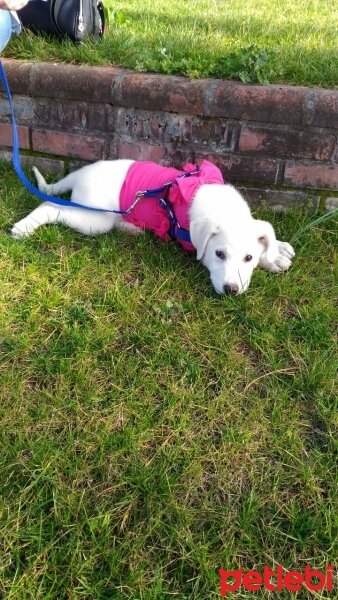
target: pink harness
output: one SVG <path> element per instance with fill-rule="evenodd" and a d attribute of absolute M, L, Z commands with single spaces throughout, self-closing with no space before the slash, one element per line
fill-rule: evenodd
<path fill-rule="evenodd" d="M 126 212 L 135 202 L 135 198 L 140 198 L 129 214 L 122 217 L 128 222 L 142 229 L 149 229 L 159 238 L 165 240 L 170 239 L 170 220 L 167 209 L 156 194 L 150 195 L 153 191 L 163 187 L 170 182 L 166 195 L 162 192 L 160 197 L 168 200 L 175 218 L 180 228 L 189 231 L 189 209 L 195 195 L 200 186 L 206 184 L 225 184 L 220 170 L 214 165 L 205 159 L 195 173 L 185 178 L 184 174 L 197 168 L 190 164 L 185 165 L 182 171 L 169 167 L 165 167 L 149 161 L 134 162 L 130 167 L 120 193 L 120 212 Z M 196 250 L 191 242 L 177 236 L 178 240 L 186 250 L 191 251 Z M 143 197 L 142 192 L 146 191 L 147 195 Z"/>

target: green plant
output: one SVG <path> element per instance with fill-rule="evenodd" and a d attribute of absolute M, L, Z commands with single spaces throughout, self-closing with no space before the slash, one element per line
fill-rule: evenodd
<path fill-rule="evenodd" d="M 253 83 L 258 82 L 265 85 L 275 79 L 277 72 L 272 66 L 272 62 L 266 48 L 261 48 L 254 45 L 250 45 L 235 52 L 231 52 L 226 56 L 218 59 L 215 66 L 212 70 L 213 76 L 219 77 L 238 78 L 245 83 Z"/>

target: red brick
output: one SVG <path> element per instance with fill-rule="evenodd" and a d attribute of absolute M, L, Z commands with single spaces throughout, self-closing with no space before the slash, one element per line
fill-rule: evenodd
<path fill-rule="evenodd" d="M 192 119 L 187 116 L 178 115 L 171 113 L 164 113 L 159 111 L 155 113 L 148 111 L 119 108 L 116 112 L 116 123 L 115 130 L 124 140 L 127 136 L 129 142 L 142 141 L 148 144 L 156 145 L 181 141 L 187 141 L 191 139 Z"/>
<path fill-rule="evenodd" d="M 129 72 L 123 77 L 122 81 L 113 86 L 112 98 L 113 102 L 117 105 L 155 111 L 159 110 L 164 111 L 193 114 L 203 114 L 204 98 L 204 94 L 209 82 L 205 80 L 196 80 L 190 81 L 182 77 L 157 75 L 153 74 Z"/>
<path fill-rule="evenodd" d="M 191 141 L 195 144 L 202 144 L 206 146 L 212 143 L 216 144 L 220 144 L 222 148 L 226 148 L 230 150 L 234 150 L 234 143 L 238 136 L 237 133 L 238 128 L 236 124 L 226 122 L 219 119 L 214 119 L 195 116 L 190 119 L 186 116 L 186 124 L 185 128 L 187 132 L 185 139 Z"/>
<path fill-rule="evenodd" d="M 233 149 L 235 140 L 237 137 L 237 126 L 232 124 L 228 125 L 220 120 L 214 119 L 204 119 L 196 116 L 184 115 L 158 111 L 154 112 L 121 107 L 116 109 L 115 116 L 115 132 L 123 137 L 128 136 L 129 141 L 147 140 L 150 143 L 156 144 L 160 143 L 185 142 L 191 141 L 196 144 L 210 145 L 211 142 L 219 143 L 224 148 Z"/>
<path fill-rule="evenodd" d="M 237 181 L 242 181 L 264 183 L 275 184 L 277 180 L 280 162 L 272 159 L 258 158 L 246 156 L 241 156 L 230 154 L 226 155 L 208 154 L 199 154 L 197 151 L 196 156 L 197 161 L 205 159 L 209 160 L 218 166 L 221 170 L 226 180 L 230 182 Z"/>
<path fill-rule="evenodd" d="M 298 157 L 319 160 L 330 160 L 335 143 L 335 135 L 330 133 L 325 133 L 311 130 L 299 131 L 285 129 L 281 130 L 269 128 L 249 127 L 242 126 L 239 144 L 239 149 L 244 152 L 251 152 L 259 154 L 280 157 L 296 158 Z"/>
<path fill-rule="evenodd" d="M 337 163 L 338 161 L 338 141 L 334 149 L 332 157 L 333 162 Z"/>
<path fill-rule="evenodd" d="M 12 126 L 9 124 L 0 124 L 0 145 L 12 147 Z M 19 142 L 20 148 L 27 149 L 30 147 L 29 140 L 29 131 L 28 127 L 20 126 L 18 128 Z"/>
<path fill-rule="evenodd" d="M 338 190 L 338 166 L 333 164 L 328 165 L 312 163 L 295 163 L 291 162 L 286 164 L 284 178 L 284 184 L 299 187 L 308 187 L 313 188 Z"/>
<path fill-rule="evenodd" d="M 118 144 L 118 158 L 122 159 L 143 160 L 148 160 L 156 162 L 160 162 L 164 158 L 166 154 L 166 149 L 162 146 L 153 146 L 145 144 L 139 143 L 131 143 L 119 141 Z"/>
<path fill-rule="evenodd" d="M 90 131 L 106 132 L 113 130 L 114 126 L 113 120 L 111 116 L 111 110 L 109 106 L 105 105 L 97 104 L 93 104 L 89 103 L 87 109 L 87 122 L 85 126 Z"/>
<path fill-rule="evenodd" d="M 313 209 L 317 209 L 319 204 L 320 199 L 320 195 L 315 195 L 300 191 L 290 191 L 270 189 L 253 188 L 245 186 L 239 186 L 238 188 L 249 203 L 254 208 L 264 206 L 266 205 L 276 212 L 283 212 L 291 207 L 304 207 Z"/>
<path fill-rule="evenodd" d="M 34 120 L 34 126 L 37 128 L 42 128 L 46 127 L 50 129 L 61 129 L 65 131 L 69 131 L 73 129 L 82 129 L 86 124 L 88 119 L 87 112 L 88 105 L 86 103 L 76 102 L 71 102 L 64 100 L 60 102 L 50 98 L 39 98 Z"/>
<path fill-rule="evenodd" d="M 106 143 L 104 139 L 92 136 L 84 135 L 79 135 L 56 131 L 50 131 L 42 129 L 35 129 L 32 133 L 33 150 L 61 156 L 67 156 L 92 161 L 106 158 Z"/>
<path fill-rule="evenodd" d="M 108 127 L 107 124 L 107 114 L 106 105 L 83 102 L 61 100 L 61 102 L 48 98 L 40 98 L 38 101 L 34 119 L 34 126 L 38 128 L 42 128 L 46 127 L 66 131 L 101 131 L 106 132 Z"/>
<path fill-rule="evenodd" d="M 29 156 L 25 155 L 21 157 L 21 163 L 28 169 L 32 168 L 32 166 L 36 166 L 41 172 L 48 173 L 55 176 L 60 175 L 64 172 L 65 165 L 63 160 L 42 157 L 36 156 Z"/>
<path fill-rule="evenodd" d="M 22 62 L 17 60 L 11 59 L 1 59 L 4 66 L 10 87 L 12 93 L 19 94 L 28 94 L 29 83 L 30 79 L 31 70 L 33 66 L 33 63 Z"/>
<path fill-rule="evenodd" d="M 271 85 L 267 86 L 247 85 L 226 81 L 219 81 L 209 86 L 204 114 L 205 116 L 265 122 L 269 123 L 300 124 L 302 119 L 303 105 L 307 92 L 307 88 Z"/>
<path fill-rule="evenodd" d="M 15 111 L 15 115 L 17 124 L 23 126 L 21 125 L 31 126 L 34 118 L 34 114 L 36 109 L 36 105 L 35 100 L 26 96 L 22 96 L 14 95 L 13 100 Z M 4 95 L 0 100 L 0 118 L 1 122 L 6 123 L 11 123 L 10 111 L 8 101 Z"/>
<path fill-rule="evenodd" d="M 170 113 L 162 113 L 153 118 L 150 119 L 150 126 L 147 132 L 150 138 L 159 142 L 162 140 L 167 143 L 188 142 L 191 138 L 191 119 L 189 116 Z"/>
<path fill-rule="evenodd" d="M 118 108 L 115 114 L 115 131 L 122 136 L 127 136 L 132 139 L 138 140 L 144 138 L 144 131 L 149 121 L 151 113 L 145 113 L 140 111 L 136 111 L 132 109 Z"/>
<path fill-rule="evenodd" d="M 336 129 L 338 128 L 338 91 L 324 90 L 316 91 L 314 105 L 314 113 L 312 121 L 312 125 Z"/>
<path fill-rule="evenodd" d="M 124 72 L 121 69 L 109 67 L 99 67 L 72 65 L 49 63 L 37 63 L 32 67 L 30 77 L 29 91 L 31 95 L 71 100 L 75 100 L 105 103 L 110 101 L 111 90 L 114 79 L 119 73 Z"/>
<path fill-rule="evenodd" d="M 150 117 L 149 124 L 149 132 L 151 136 L 152 139 L 159 140 L 163 140 L 166 127 L 165 119 L 164 119 L 162 115 L 160 117 L 157 113 L 157 115 L 153 115 Z"/>

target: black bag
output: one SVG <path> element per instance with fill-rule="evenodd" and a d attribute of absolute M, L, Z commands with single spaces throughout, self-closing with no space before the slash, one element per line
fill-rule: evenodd
<path fill-rule="evenodd" d="M 98 0 L 31 0 L 25 7 L 17 11 L 23 26 L 38 32 L 41 31 L 61 37 L 68 36 L 75 42 L 81 42 L 87 35 L 102 38 L 105 27 L 105 21 L 104 8 L 102 2 Z"/>

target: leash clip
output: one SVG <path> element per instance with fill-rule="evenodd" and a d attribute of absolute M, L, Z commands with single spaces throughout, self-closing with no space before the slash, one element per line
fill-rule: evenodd
<path fill-rule="evenodd" d="M 134 201 L 125 212 L 126 215 L 129 215 L 140 201 L 145 195 L 147 191 L 138 191 L 135 196 L 135 200 Z"/>

